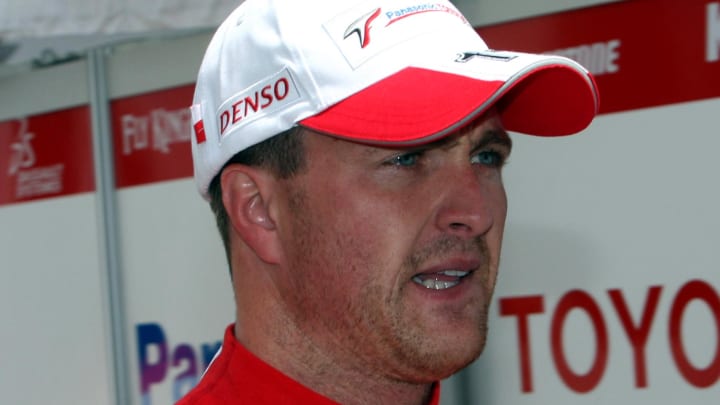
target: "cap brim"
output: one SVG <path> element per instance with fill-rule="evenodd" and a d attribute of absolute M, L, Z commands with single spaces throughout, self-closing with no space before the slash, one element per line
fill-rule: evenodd
<path fill-rule="evenodd" d="M 448 135 L 467 124 L 494 105 L 506 130 L 541 136 L 559 136 L 577 133 L 588 126 L 598 111 L 598 98 L 597 89 L 592 77 L 580 67 L 550 57 L 545 61 L 528 66 L 506 80 L 483 80 L 462 75 L 421 68 L 406 68 L 341 101 L 318 114 L 302 120 L 300 124 L 320 132 L 363 142 L 382 144 L 402 144 L 428 142 Z"/>

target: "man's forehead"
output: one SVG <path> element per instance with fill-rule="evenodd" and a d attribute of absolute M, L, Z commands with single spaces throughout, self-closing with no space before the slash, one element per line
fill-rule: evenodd
<path fill-rule="evenodd" d="M 390 146 L 389 149 L 411 149 L 415 147 L 419 147 L 424 149 L 443 148 L 449 148 L 459 143 L 462 139 L 467 138 L 474 147 L 479 147 L 490 144 L 497 144 L 511 149 L 512 142 L 500 119 L 499 115 L 493 110 L 477 118 L 469 124 L 442 138 L 434 140 L 430 142 L 418 142 L 411 144 L 399 144 L 395 146 Z"/>
<path fill-rule="evenodd" d="M 492 114 L 485 115 L 475 120 L 470 124 L 453 133 L 448 136 L 429 144 L 429 147 L 437 144 L 438 148 L 448 144 L 456 143 L 459 138 L 466 137 L 471 138 L 471 142 L 481 145 L 492 144 L 500 144 L 509 148 L 513 144 L 498 115 L 493 110 Z"/>

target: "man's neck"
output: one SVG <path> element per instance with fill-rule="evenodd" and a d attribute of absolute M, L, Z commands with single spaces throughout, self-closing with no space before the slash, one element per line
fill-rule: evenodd
<path fill-rule="evenodd" d="M 310 389 L 339 403 L 346 405 L 376 404 L 401 405 L 425 405 L 431 401 L 433 383 L 415 384 L 393 379 L 388 376 L 376 375 L 358 363 L 349 364 L 345 361 L 338 361 L 331 350 L 326 350 L 300 331 L 289 326 L 293 324 L 291 320 L 279 319 L 269 322 L 269 316 L 254 320 L 260 321 L 262 325 L 243 325 L 238 321 L 235 327 L 235 334 L 238 339 L 248 350 L 279 371 Z M 257 331 L 268 332 L 279 332 L 269 336 L 258 336 Z"/>

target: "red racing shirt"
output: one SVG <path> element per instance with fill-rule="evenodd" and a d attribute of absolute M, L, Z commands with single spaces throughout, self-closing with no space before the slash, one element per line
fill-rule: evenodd
<path fill-rule="evenodd" d="M 176 405 L 233 405 L 237 404 L 252 405 L 338 405 L 338 403 L 313 391 L 287 376 L 263 361 L 247 350 L 234 336 L 234 326 L 230 325 L 226 330 L 222 347 L 197 385 L 184 397 Z M 428 405 L 439 405 L 439 382 L 433 385 L 432 399 Z"/>

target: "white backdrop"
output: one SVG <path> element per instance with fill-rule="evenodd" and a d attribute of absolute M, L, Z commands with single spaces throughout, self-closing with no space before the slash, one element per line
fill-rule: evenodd
<path fill-rule="evenodd" d="M 104 289 L 104 274 L 100 268 L 99 237 L 95 195 L 85 192 L 0 206 L 0 403 L 30 405 L 48 403 L 71 404 L 103 404 L 112 402 L 110 342 L 107 326 L 109 322 Z M 88 95 L 85 63 L 73 63 L 48 71 L 24 74 L 0 80 L 0 122 L 9 121 L 14 128 L 21 127 L 17 123 L 31 116 L 87 104 Z M 38 130 L 31 121 L 27 130 L 33 134 L 29 144 L 35 146 L 32 160 L 20 172 L 58 163 L 68 165 L 73 159 L 90 163 L 92 150 L 77 150 L 66 156 L 56 156 L 51 148 L 38 148 L 44 142 L 73 137 L 77 134 L 88 136 L 90 122 L 71 122 Z M 0 190 L 17 179 L 9 173 L 10 160 L 0 159 Z M 0 144 L 6 147 L 16 140 L 16 131 L 7 132 L 0 130 Z M 65 171 L 59 186 L 72 181 L 72 173 Z M 7 149 L 0 155 L 7 156 Z M 92 164 L 85 169 L 92 171 Z"/>
<path fill-rule="evenodd" d="M 709 372 L 711 383 L 709 387 L 695 387 L 683 377 L 672 354 L 669 334 L 671 310 L 682 287 L 694 280 L 701 280 L 714 290 L 715 301 L 720 287 L 717 255 L 720 195 L 716 176 L 720 169 L 716 155 L 720 142 L 711 121 L 720 107 L 720 99 L 601 116 L 580 136 L 550 140 L 515 135 L 514 150 L 505 176 L 509 200 L 509 215 L 504 252 L 487 350 L 472 370 L 477 383 L 474 395 L 484 404 L 592 404 L 714 404 L 720 396 L 718 373 Z M 598 306 L 608 334 L 608 362 L 598 384 L 585 393 L 574 392 L 560 377 L 553 355 L 551 331 L 560 298 L 574 289 L 586 292 Z M 690 363 L 700 370 L 720 363 L 720 308 L 714 308 L 702 299 L 694 299 L 685 308 L 681 323 L 681 346 Z M 567 315 L 562 332 L 562 350 L 575 374 L 582 375 L 588 372 L 597 356 L 598 334 L 585 311 L 576 308 Z M 519 297 L 543 297 L 544 310 L 527 315 L 532 392 L 522 393 L 517 316 L 500 316 L 500 300 Z M 644 346 L 647 386 L 638 388 L 632 347 L 607 290 L 620 290 L 636 327 L 645 311 L 653 314 Z M 660 287 L 656 310 L 650 312 L 646 306 L 651 287 Z"/>

